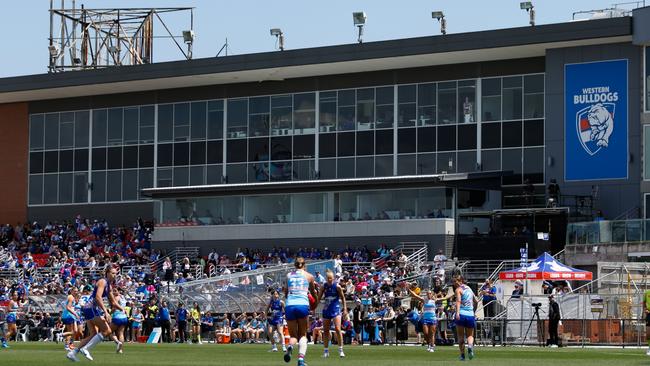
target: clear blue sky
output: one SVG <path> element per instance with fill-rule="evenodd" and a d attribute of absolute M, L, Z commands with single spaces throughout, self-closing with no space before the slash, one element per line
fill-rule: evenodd
<path fill-rule="evenodd" d="M 431 18 L 431 10 L 443 10 L 448 20 L 448 33 L 456 33 L 523 26 L 528 25 L 528 17 L 525 11 L 519 9 L 519 0 L 449 0 L 443 1 L 405 0 L 234 0 L 229 1 L 219 0 L 77 0 L 77 7 L 82 3 L 88 8 L 123 7 L 158 7 L 195 6 L 194 28 L 197 35 L 194 48 L 194 58 L 213 57 L 228 37 L 231 54 L 255 53 L 275 50 L 275 41 L 268 33 L 271 27 L 281 27 L 286 36 L 286 48 L 291 49 L 356 42 L 356 30 L 353 26 L 351 12 L 356 11 L 365 11 L 368 17 L 364 38 L 364 42 L 439 34 L 439 24 Z M 45 73 L 48 60 L 47 39 L 49 32 L 49 0 L 2 1 L 5 9 L 0 17 L 0 34 L 4 37 L 0 71 L 0 77 Z M 537 24 L 545 24 L 569 21 L 574 11 L 610 7 L 613 0 L 538 0 L 534 2 L 537 12 Z M 155 62 L 182 58 L 180 52 L 166 40 L 158 40 L 154 48 Z M 170 26 L 179 32 L 185 27 L 173 19 Z M 16 50 L 14 55 L 9 55 L 9 50 Z M 60 4 L 60 0 L 55 0 L 55 4 Z"/>

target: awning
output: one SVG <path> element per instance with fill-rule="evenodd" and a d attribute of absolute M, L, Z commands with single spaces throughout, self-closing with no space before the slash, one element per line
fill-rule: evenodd
<path fill-rule="evenodd" d="M 563 264 L 546 252 L 525 267 L 521 267 L 517 269 L 499 273 L 500 280 L 522 280 L 526 279 L 533 280 L 549 280 L 553 281 L 562 280 L 577 280 L 588 281 L 592 280 L 592 272 L 582 270 L 570 267 Z"/>

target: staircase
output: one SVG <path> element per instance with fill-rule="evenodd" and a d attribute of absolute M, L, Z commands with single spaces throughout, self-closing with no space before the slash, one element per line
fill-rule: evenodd
<path fill-rule="evenodd" d="M 178 247 L 165 255 L 161 256 L 157 261 L 151 263 L 150 267 L 153 272 L 162 269 L 162 265 L 166 257 L 169 257 L 173 265 L 177 265 L 182 259 L 186 257 L 191 259 L 195 259 L 200 253 L 199 247 Z"/>

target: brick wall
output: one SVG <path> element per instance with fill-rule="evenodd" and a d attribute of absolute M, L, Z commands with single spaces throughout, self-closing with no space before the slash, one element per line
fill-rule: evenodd
<path fill-rule="evenodd" d="M 28 152 L 28 133 L 29 129 L 28 116 L 28 103 L 11 103 L 9 104 L 0 104 L 0 190 L 2 194 L 0 201 L 0 223 L 9 223 L 14 224 L 25 221 L 27 214 L 27 186 Z"/>

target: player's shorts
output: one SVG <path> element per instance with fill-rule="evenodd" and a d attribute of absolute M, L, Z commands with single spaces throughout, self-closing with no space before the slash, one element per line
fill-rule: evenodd
<path fill-rule="evenodd" d="M 323 310 L 323 319 L 332 319 L 337 317 L 341 315 L 341 310 L 339 306 L 335 306 L 337 307 L 327 308 Z"/>
<path fill-rule="evenodd" d="M 308 317 L 309 313 L 309 306 L 307 305 L 293 305 L 291 306 L 287 306 L 285 309 L 285 315 L 287 320 L 291 321 L 300 319 Z"/>
<path fill-rule="evenodd" d="M 473 316 L 463 315 L 461 314 L 457 320 L 455 322 L 456 326 L 458 326 L 466 328 L 475 328 L 476 326 L 475 321 L 475 317 Z"/>
<path fill-rule="evenodd" d="M 137 322 L 132 322 L 132 328 L 135 329 L 140 329 L 142 324 L 143 323 Z"/>
<path fill-rule="evenodd" d="M 128 318 L 124 317 L 123 318 L 119 317 L 113 317 L 112 319 L 112 323 L 117 326 L 127 326 L 128 324 Z"/>
<path fill-rule="evenodd" d="M 433 326 L 437 325 L 437 319 L 435 318 L 431 319 L 424 319 L 422 320 L 422 324 L 428 326 Z"/>
<path fill-rule="evenodd" d="M 6 317 L 6 323 L 9 324 L 15 324 L 17 320 L 15 314 L 8 314 Z"/>
<path fill-rule="evenodd" d="M 650 314 L 649 312 L 646 316 L 646 326 L 649 327 L 650 327 Z"/>
<path fill-rule="evenodd" d="M 70 325 L 75 323 L 76 321 L 76 319 L 74 317 L 70 316 L 68 317 L 62 317 L 61 319 L 63 324 L 66 325 Z"/>
<path fill-rule="evenodd" d="M 100 309 L 96 307 L 84 307 L 83 309 L 82 307 L 82 312 L 84 319 L 88 320 L 92 320 L 96 317 L 102 317 L 104 312 Z"/>
<path fill-rule="evenodd" d="M 277 326 L 282 325 L 284 321 L 283 317 L 274 317 L 269 319 L 269 325 L 273 326 Z"/>

